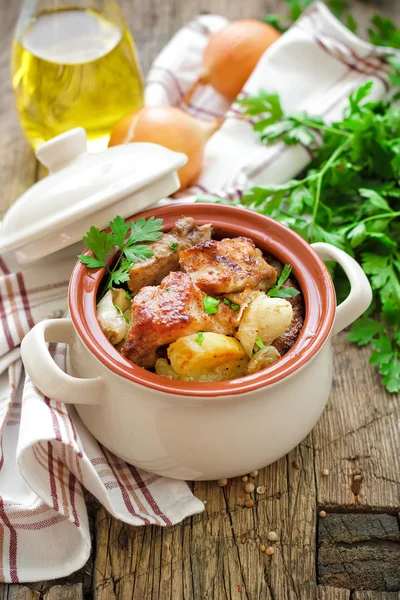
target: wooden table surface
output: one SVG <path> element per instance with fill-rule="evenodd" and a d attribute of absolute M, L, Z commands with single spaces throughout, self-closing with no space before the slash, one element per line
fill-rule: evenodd
<path fill-rule="evenodd" d="M 58 599 L 137 600 L 400 600 L 400 533 L 398 519 L 400 508 L 400 397 L 385 393 L 373 368 L 368 365 L 368 350 L 360 350 L 349 344 L 343 333 L 335 341 L 335 379 L 328 407 L 310 435 L 286 457 L 259 472 L 255 485 L 266 485 L 266 494 L 256 496 L 254 507 L 246 509 L 244 485 L 241 479 L 231 480 L 226 488 L 219 488 L 215 482 L 195 483 L 192 490 L 205 504 L 205 512 L 170 528 L 130 527 L 114 519 L 95 503 L 88 503 L 93 523 L 93 554 L 87 566 L 66 581 L 18 586 L 0 585 L 0 600 Z M 283 3 L 277 0 L 120 0 L 134 35 L 145 72 L 156 55 L 178 28 L 201 11 L 214 11 L 230 18 L 259 17 L 268 12 L 277 12 Z M 12 203 L 38 176 L 37 163 L 19 128 L 9 76 L 9 53 L 13 30 L 21 6 L 17 0 L 0 0 L 0 212 Z M 363 23 L 376 9 L 400 20 L 400 1 L 386 0 L 374 3 L 350 2 L 358 17 Z M 252 444 L 252 430 L 244 430 L 238 444 Z M 261 552 L 261 544 L 274 546 L 274 555 Z M 268 534 L 276 531 L 278 542 L 268 542 Z M 323 519 L 319 511 L 327 512 Z"/>

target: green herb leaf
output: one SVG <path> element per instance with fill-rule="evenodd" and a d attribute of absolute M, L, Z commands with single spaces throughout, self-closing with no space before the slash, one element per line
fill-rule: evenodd
<path fill-rule="evenodd" d="M 174 252 L 176 252 L 178 248 L 178 242 L 172 242 L 172 243 L 168 245 L 170 249 Z"/>
<path fill-rule="evenodd" d="M 204 340 L 204 333 L 200 331 L 197 336 L 195 341 L 200 345 L 202 345 Z"/>
<path fill-rule="evenodd" d="M 98 261 L 100 261 L 104 267 L 107 260 L 110 256 L 114 250 L 114 241 L 113 237 L 103 231 L 100 231 L 97 227 L 92 226 L 89 231 L 83 239 L 84 243 L 93 253 Z"/>
<path fill-rule="evenodd" d="M 286 282 L 290 275 L 292 270 L 292 266 L 286 263 L 283 268 L 280 276 L 275 286 L 266 292 L 267 295 L 271 297 L 280 297 L 285 298 L 294 296 L 298 294 L 299 292 L 293 288 L 285 288 L 281 290 L 283 284 Z M 283 290 L 293 290 L 293 292 L 285 291 Z M 283 293 L 288 295 L 280 295 Z"/>
<path fill-rule="evenodd" d="M 133 297 L 130 293 L 126 291 L 125 294 L 125 298 L 130 301 L 131 301 Z"/>
<path fill-rule="evenodd" d="M 283 298 L 283 299 L 287 298 L 291 298 L 296 296 L 301 293 L 300 292 L 300 291 L 292 287 L 283 287 L 275 291 L 271 289 L 267 296 L 274 297 Z"/>
<path fill-rule="evenodd" d="M 81 254 L 82 255 L 78 255 L 78 257 L 83 264 L 84 264 L 90 268 L 94 268 L 105 267 L 104 263 L 89 255 L 85 255 Z"/>
<path fill-rule="evenodd" d="M 224 304 L 228 305 L 232 310 L 237 311 L 240 309 L 240 305 L 232 302 L 229 299 L 225 298 L 223 300 Z"/>
<path fill-rule="evenodd" d="M 130 320 L 125 316 L 122 310 L 119 306 L 114 304 L 114 306 L 125 321 L 126 323 L 130 324 Z"/>
<path fill-rule="evenodd" d="M 153 253 L 150 247 L 145 245 L 134 245 L 124 249 L 124 254 L 127 259 L 133 264 L 134 264 L 141 260 L 145 260 L 153 256 Z"/>
<path fill-rule="evenodd" d="M 217 313 L 220 300 L 210 296 L 204 296 L 203 301 L 204 309 L 206 313 L 212 315 Z"/>
<path fill-rule="evenodd" d="M 148 220 L 141 218 L 135 221 L 130 221 L 131 233 L 128 241 L 129 245 L 135 244 L 139 242 L 152 242 L 157 240 L 162 234 L 161 228 L 163 223 L 163 219 L 155 219 L 152 215 Z"/>
<path fill-rule="evenodd" d="M 108 288 L 110 289 L 115 286 L 117 286 L 129 280 L 130 278 L 130 271 L 131 263 L 127 261 L 123 261 L 118 269 L 110 273 L 110 279 L 108 284 Z"/>
<path fill-rule="evenodd" d="M 114 220 L 110 222 L 110 227 L 114 235 L 114 242 L 116 246 L 123 250 L 125 243 L 125 239 L 127 235 L 130 225 L 129 223 L 125 223 L 124 219 L 120 216 L 116 216 Z"/>
<path fill-rule="evenodd" d="M 352 329 L 348 336 L 349 340 L 356 343 L 360 346 L 363 346 L 371 342 L 374 337 L 383 332 L 384 328 L 383 324 L 371 318 L 367 317 L 362 317 L 353 324 Z"/>
<path fill-rule="evenodd" d="M 255 343 L 258 347 L 260 349 L 264 348 L 265 346 L 263 342 L 260 337 L 257 337 L 255 341 Z"/>

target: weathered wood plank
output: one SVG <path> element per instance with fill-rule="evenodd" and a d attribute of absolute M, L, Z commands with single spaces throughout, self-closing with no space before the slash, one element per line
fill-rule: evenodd
<path fill-rule="evenodd" d="M 316 600 L 350 600 L 350 591 L 348 590 L 333 587 L 323 586 L 317 586 L 317 593 Z"/>
<path fill-rule="evenodd" d="M 84 600 L 82 584 L 80 582 L 79 584 L 69 585 L 57 585 L 50 588 L 48 592 L 44 596 L 44 600 Z"/>
<path fill-rule="evenodd" d="M 352 513 L 342 514 L 333 513 L 320 520 L 318 531 L 318 582 L 322 584 L 351 589 L 364 590 L 380 590 L 395 591 L 400 589 L 400 534 L 398 522 L 396 516 L 385 514 L 356 514 Z"/>
<path fill-rule="evenodd" d="M 368 350 L 361 350 L 345 342 L 345 336 L 341 336 L 335 343 L 336 357 L 334 390 L 328 408 L 314 430 L 313 436 L 316 452 L 316 469 L 318 485 L 318 503 L 323 506 L 340 506 L 354 509 L 371 507 L 378 510 L 391 512 L 400 505 L 400 457 L 398 451 L 400 440 L 400 395 L 392 395 L 385 393 L 375 371 L 368 366 Z M 322 469 L 329 469 L 329 476 L 322 476 Z"/>
<path fill-rule="evenodd" d="M 400 600 L 400 593 L 396 592 L 384 592 L 362 591 L 357 591 L 352 594 L 351 600 Z"/>
<path fill-rule="evenodd" d="M 38 592 L 33 591 L 28 587 L 20 585 L 16 585 L 8 586 L 0 583 L 0 600 L 38 600 L 40 596 Z"/>

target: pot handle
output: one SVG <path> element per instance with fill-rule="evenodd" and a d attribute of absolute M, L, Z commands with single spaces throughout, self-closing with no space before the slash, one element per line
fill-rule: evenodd
<path fill-rule="evenodd" d="M 315 243 L 310 245 L 322 261 L 335 261 L 343 268 L 349 280 L 351 289 L 347 298 L 337 307 L 335 320 L 332 333 L 335 335 L 351 324 L 365 312 L 371 303 L 372 299 L 372 290 L 367 277 L 359 264 L 352 257 L 342 250 L 337 248 L 330 244 L 326 243 Z"/>
<path fill-rule="evenodd" d="M 39 322 L 25 336 L 21 344 L 21 354 L 25 368 L 35 386 L 47 397 L 68 404 L 99 404 L 102 396 L 104 386 L 102 378 L 78 378 L 68 375 L 56 364 L 48 350 L 47 342 L 60 342 L 69 344 L 73 341 L 74 329 L 71 319 L 65 318 L 63 319 L 50 319 Z"/>

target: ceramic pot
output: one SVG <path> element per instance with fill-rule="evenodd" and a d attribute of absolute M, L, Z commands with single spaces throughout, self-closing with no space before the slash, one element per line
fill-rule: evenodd
<path fill-rule="evenodd" d="M 78 261 L 72 274 L 69 292 L 69 318 L 43 321 L 34 327 L 22 342 L 22 355 L 26 369 L 35 385 L 47 396 L 58 401 L 74 404 L 85 425 L 105 447 L 128 462 L 154 473 L 180 479 L 203 480 L 231 477 L 261 468 L 285 455 L 307 435 L 320 417 L 330 393 L 332 378 L 332 337 L 359 317 L 369 306 L 372 296 L 369 283 L 360 266 L 346 253 L 326 243 L 309 244 L 285 226 L 254 212 L 225 205 L 195 204 L 180 204 L 151 209 L 136 216 L 164 218 L 164 230 L 170 229 L 181 215 L 191 216 L 200 224 L 211 222 L 218 237 L 246 236 L 252 238 L 258 247 L 293 267 L 293 272 L 302 290 L 305 304 L 305 322 L 299 337 L 290 351 L 268 369 L 239 379 L 217 383 L 198 383 L 169 380 L 130 363 L 106 339 L 96 318 L 96 293 L 104 273 L 103 269 L 90 270 Z M 326 260 L 335 261 L 343 267 L 352 289 L 346 300 L 337 308 L 333 282 L 324 264 Z M 60 370 L 49 354 L 46 343 L 51 341 L 67 343 L 67 374 Z"/>

